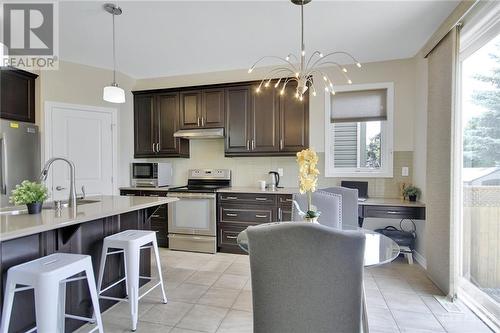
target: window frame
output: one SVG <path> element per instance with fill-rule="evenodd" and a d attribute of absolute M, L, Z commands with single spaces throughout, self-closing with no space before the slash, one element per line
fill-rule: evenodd
<path fill-rule="evenodd" d="M 329 93 L 325 93 L 325 104 L 324 121 L 325 125 L 324 129 L 325 139 L 325 177 L 368 177 L 373 178 L 377 177 L 384 178 L 393 178 L 393 158 L 394 146 L 393 142 L 394 130 L 394 82 L 381 82 L 379 83 L 344 85 L 335 87 L 336 92 L 358 91 L 380 89 L 386 89 L 387 93 L 386 99 L 387 107 L 387 120 L 381 122 L 381 138 L 382 144 L 381 148 L 382 160 L 382 167 L 378 169 L 364 168 L 341 168 L 330 167 L 334 157 L 334 151 L 329 148 L 334 145 L 334 141 L 330 135 L 333 125 L 330 121 L 331 115 L 331 105 L 333 96 Z"/>

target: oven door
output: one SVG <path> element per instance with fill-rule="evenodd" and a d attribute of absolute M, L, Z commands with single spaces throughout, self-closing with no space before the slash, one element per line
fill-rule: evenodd
<path fill-rule="evenodd" d="M 170 205 L 168 211 L 168 230 L 169 234 L 180 234 L 193 235 L 216 236 L 216 197 L 215 193 L 200 193 L 168 192 L 167 197 L 177 197 L 179 200 Z"/>
<path fill-rule="evenodd" d="M 152 179 L 156 178 L 155 172 L 156 174 L 156 172 L 154 163 L 132 163 L 132 178 L 135 179 Z"/>

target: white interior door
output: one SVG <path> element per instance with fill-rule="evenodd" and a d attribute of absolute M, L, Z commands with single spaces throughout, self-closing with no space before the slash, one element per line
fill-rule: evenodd
<path fill-rule="evenodd" d="M 46 103 L 46 142 L 45 161 L 53 157 L 64 157 L 74 162 L 76 169 L 76 191 L 81 194 L 83 185 L 87 195 L 111 195 L 114 191 L 114 179 L 116 154 L 115 139 L 113 128 L 115 113 L 115 109 L 54 103 Z M 68 165 L 62 161 L 57 161 L 52 165 L 47 184 L 53 200 L 67 200 L 69 195 L 70 179 L 70 173 Z"/>

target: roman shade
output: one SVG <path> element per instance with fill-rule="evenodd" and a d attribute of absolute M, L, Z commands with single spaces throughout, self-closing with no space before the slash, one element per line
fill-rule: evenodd
<path fill-rule="evenodd" d="M 331 117 L 331 123 L 348 122 L 355 122 L 376 121 L 387 120 L 387 89 L 374 89 L 372 90 L 349 91 L 341 92 L 337 92 L 336 95 L 332 96 Z"/>

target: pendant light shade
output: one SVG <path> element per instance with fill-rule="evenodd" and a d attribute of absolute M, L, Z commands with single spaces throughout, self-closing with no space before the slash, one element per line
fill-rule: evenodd
<path fill-rule="evenodd" d="M 103 99 L 108 102 L 115 103 L 125 103 L 125 91 L 116 84 L 112 84 L 114 85 L 107 86 L 103 88 Z"/>
<path fill-rule="evenodd" d="M 121 88 L 120 88 L 116 82 L 116 63 L 115 40 L 115 16 L 123 14 L 121 8 L 111 3 L 104 4 L 104 10 L 112 15 L 112 23 L 113 31 L 112 29 L 113 43 L 113 82 L 108 86 L 104 87 L 103 92 L 103 99 L 108 102 L 115 103 L 125 103 L 125 91 Z"/>

